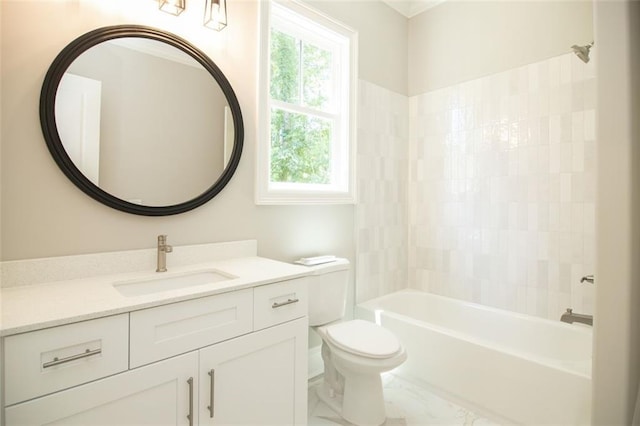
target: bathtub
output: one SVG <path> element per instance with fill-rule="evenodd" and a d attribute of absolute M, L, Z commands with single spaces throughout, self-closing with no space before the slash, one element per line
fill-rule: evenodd
<path fill-rule="evenodd" d="M 408 360 L 394 372 L 409 380 L 423 382 L 458 403 L 496 420 L 516 423 L 540 425 L 545 424 L 561 425 L 590 424 L 592 334 L 590 328 L 543 319 L 413 290 L 403 290 L 356 305 L 356 317 L 377 322 L 395 333 L 407 350 Z"/>

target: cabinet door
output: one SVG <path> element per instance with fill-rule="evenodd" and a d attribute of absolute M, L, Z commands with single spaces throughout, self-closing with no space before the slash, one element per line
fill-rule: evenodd
<path fill-rule="evenodd" d="M 198 356 L 197 351 L 184 355 L 53 394 L 9 407 L 5 410 L 7 426 L 22 425 L 152 425 L 190 425 L 188 415 L 191 409 L 193 417 L 192 424 L 197 424 L 197 399 L 197 368 Z M 192 377 L 192 384 L 187 383 Z"/>
<path fill-rule="evenodd" d="M 278 425 L 305 424 L 307 419 L 307 344 L 308 322 L 306 317 L 205 348 L 200 350 L 200 425 L 257 425 L 261 424 Z"/>

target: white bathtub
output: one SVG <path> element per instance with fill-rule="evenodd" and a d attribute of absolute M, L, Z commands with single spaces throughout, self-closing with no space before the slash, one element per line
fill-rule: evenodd
<path fill-rule="evenodd" d="M 404 290 L 360 304 L 356 307 L 356 317 L 378 322 L 395 333 L 408 351 L 408 360 L 395 372 L 401 376 L 426 383 L 473 409 L 511 422 L 535 425 L 547 424 L 560 425 L 590 424 L 592 334 L 590 328 L 524 315 L 413 290 Z"/>

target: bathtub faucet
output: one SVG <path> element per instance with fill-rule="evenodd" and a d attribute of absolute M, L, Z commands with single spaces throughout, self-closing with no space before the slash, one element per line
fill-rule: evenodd
<path fill-rule="evenodd" d="M 560 320 L 567 323 L 571 324 L 575 322 L 585 324 L 591 326 L 593 325 L 593 316 L 589 315 L 574 313 L 571 308 L 567 308 L 566 312 L 561 316 Z"/>

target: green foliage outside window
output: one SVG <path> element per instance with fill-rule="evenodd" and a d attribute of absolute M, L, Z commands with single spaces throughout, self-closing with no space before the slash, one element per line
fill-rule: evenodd
<path fill-rule="evenodd" d="M 314 115 L 294 112 L 274 107 L 271 110 L 271 181 L 317 184 L 329 184 L 331 179 L 331 155 L 332 121 Z M 272 99 L 321 111 L 325 111 L 330 107 L 331 97 L 330 89 L 331 85 L 332 57 L 331 52 L 301 41 L 291 36 L 272 29 L 271 34 L 271 77 L 270 92 Z"/>

